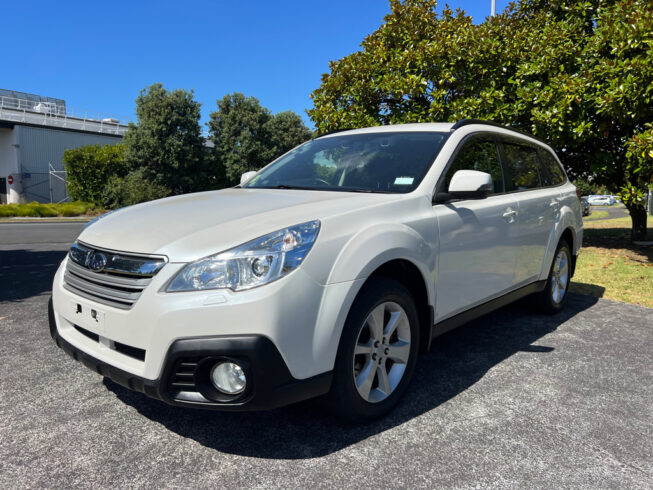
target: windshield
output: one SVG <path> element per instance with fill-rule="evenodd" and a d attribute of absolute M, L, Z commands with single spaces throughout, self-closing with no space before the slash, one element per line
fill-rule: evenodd
<path fill-rule="evenodd" d="M 435 159 L 445 140 L 448 133 L 427 132 L 401 132 L 391 133 L 380 133 L 345 135 L 320 138 L 308 142 L 296 148 L 273 163 L 244 185 L 245 188 L 293 188 L 328 191 L 406 193 L 415 189 L 420 183 Z"/>

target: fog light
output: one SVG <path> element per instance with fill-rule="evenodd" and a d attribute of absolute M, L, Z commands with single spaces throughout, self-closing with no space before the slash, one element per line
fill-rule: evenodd
<path fill-rule="evenodd" d="M 220 391 L 229 395 L 235 395 L 243 392 L 246 386 L 246 377 L 244 371 L 238 364 L 231 362 L 220 362 L 214 366 L 211 372 L 211 380 L 214 386 Z"/>

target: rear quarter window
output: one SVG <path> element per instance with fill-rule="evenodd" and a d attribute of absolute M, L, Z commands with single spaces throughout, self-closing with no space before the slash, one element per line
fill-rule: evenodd
<path fill-rule="evenodd" d="M 540 149 L 538 152 L 540 167 L 540 173 L 543 187 L 555 186 L 563 184 L 566 180 L 565 174 L 554 156 L 548 151 L 544 149 Z"/>

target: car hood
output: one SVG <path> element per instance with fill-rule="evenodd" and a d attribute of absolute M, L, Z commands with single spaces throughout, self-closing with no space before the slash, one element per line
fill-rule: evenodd
<path fill-rule="evenodd" d="M 125 252 L 166 255 L 171 262 L 185 262 L 223 251 L 276 230 L 304 222 L 329 217 L 400 198 L 399 195 L 381 194 L 271 189 L 249 189 L 233 188 L 216 191 L 190 194 L 162 199 L 125 208 L 104 216 L 81 232 L 78 240 L 90 245 Z"/>

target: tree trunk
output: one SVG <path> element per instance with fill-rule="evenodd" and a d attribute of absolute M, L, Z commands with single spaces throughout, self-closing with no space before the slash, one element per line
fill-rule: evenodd
<path fill-rule="evenodd" d="M 628 208 L 632 222 L 631 237 L 631 241 L 645 241 L 647 233 L 647 212 L 645 206 L 640 204 L 636 204 L 629 207 Z"/>

